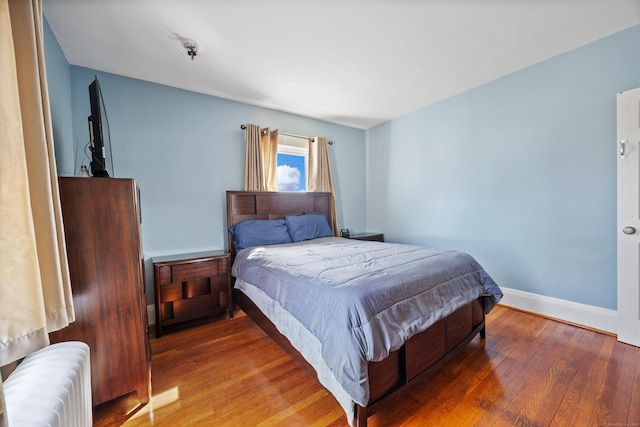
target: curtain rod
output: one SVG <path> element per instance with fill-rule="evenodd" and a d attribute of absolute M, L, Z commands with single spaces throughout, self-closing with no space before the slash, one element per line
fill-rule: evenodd
<path fill-rule="evenodd" d="M 312 140 L 315 138 L 311 137 L 310 137 L 293 134 L 279 131 L 279 134 L 291 137 L 303 139 Z M 246 130 L 246 128 L 247 128 L 245 124 L 241 124 L 240 127 L 242 130 Z M 329 141 L 327 142 L 329 145 L 333 145 L 333 141 Z"/>

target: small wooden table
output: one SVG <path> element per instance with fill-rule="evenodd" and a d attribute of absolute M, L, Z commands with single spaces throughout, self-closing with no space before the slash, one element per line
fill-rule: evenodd
<path fill-rule="evenodd" d="M 164 326 L 213 315 L 228 310 L 229 317 L 233 317 L 233 311 L 230 269 L 230 254 L 223 251 L 209 251 L 204 252 L 158 257 L 153 258 L 156 311 L 156 338 L 161 337 Z"/>
<path fill-rule="evenodd" d="M 382 233 L 361 233 L 357 234 L 352 234 L 348 237 L 351 239 L 362 240 L 371 241 L 375 241 L 384 242 L 384 234 Z"/>

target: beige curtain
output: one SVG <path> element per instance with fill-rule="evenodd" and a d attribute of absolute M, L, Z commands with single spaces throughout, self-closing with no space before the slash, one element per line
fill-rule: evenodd
<path fill-rule="evenodd" d="M 267 127 L 261 135 L 261 147 L 264 164 L 264 179 L 267 191 L 277 191 L 277 154 L 278 146 L 277 144 L 279 133 L 278 129 L 271 131 Z"/>
<path fill-rule="evenodd" d="M 8 423 L 6 414 L 6 410 L 4 400 L 2 381 L 2 377 L 0 375 L 0 427 L 8 427 Z"/>
<path fill-rule="evenodd" d="M 2 150 L 0 164 L 0 365 L 7 364 L 49 344 L 48 332 L 63 328 L 74 320 L 74 315 L 60 207 L 43 51 L 43 21 L 41 0 L 0 0 L 0 140 Z"/>
<path fill-rule="evenodd" d="M 336 201 L 329 157 L 327 138 L 319 137 L 315 137 L 309 145 L 309 159 L 308 182 L 307 186 L 309 192 L 327 192 L 331 193 L 331 220 L 334 236 L 339 236 L 339 231 Z"/>
<path fill-rule="evenodd" d="M 260 129 L 258 125 L 248 124 L 245 131 L 246 152 L 245 153 L 245 191 L 277 191 L 276 183 L 278 130 L 270 131 L 269 128 Z"/>

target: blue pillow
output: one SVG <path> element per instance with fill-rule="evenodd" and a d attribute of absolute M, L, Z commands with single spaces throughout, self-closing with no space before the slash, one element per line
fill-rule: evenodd
<path fill-rule="evenodd" d="M 277 220 L 247 220 L 236 224 L 229 229 L 234 241 L 234 246 L 236 251 L 246 248 L 256 246 L 269 245 L 287 243 L 292 243 L 292 239 L 288 232 L 287 228 L 283 219 Z"/>
<path fill-rule="evenodd" d="M 285 217 L 286 225 L 293 240 L 295 242 L 314 239 L 324 237 L 332 237 L 333 234 L 325 215 L 321 214 L 307 214 L 309 215 L 289 216 Z"/>

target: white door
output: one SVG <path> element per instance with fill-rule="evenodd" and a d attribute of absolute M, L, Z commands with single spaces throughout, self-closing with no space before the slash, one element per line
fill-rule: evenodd
<path fill-rule="evenodd" d="M 636 346 L 640 346 L 640 88 L 618 93 L 617 100 L 617 203 L 618 210 L 617 219 L 617 246 L 618 340 Z"/>

